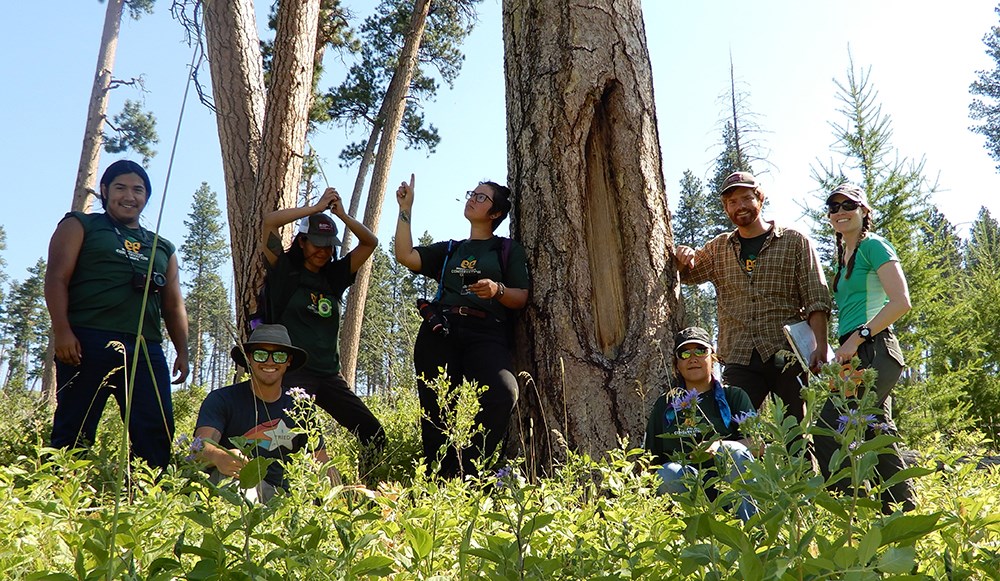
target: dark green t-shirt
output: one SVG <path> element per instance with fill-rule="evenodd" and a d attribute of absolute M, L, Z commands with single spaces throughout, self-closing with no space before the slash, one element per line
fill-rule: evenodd
<path fill-rule="evenodd" d="M 293 267 L 286 253 L 282 253 L 274 267 L 268 268 L 267 277 L 271 300 L 279 302 L 287 296 L 287 303 L 271 305 L 276 321 L 286 327 L 294 345 L 308 352 L 308 360 L 303 370 L 321 374 L 334 374 L 340 372 L 339 347 L 339 326 L 343 292 L 355 281 L 355 273 L 351 272 L 349 256 L 330 262 L 318 273 L 314 273 L 303 267 Z"/>
<path fill-rule="evenodd" d="M 443 276 L 443 286 L 440 297 L 440 303 L 450 306 L 467 306 L 485 311 L 504 322 L 508 317 L 507 309 L 495 299 L 481 299 L 464 288 L 482 279 L 488 279 L 503 283 L 509 288 L 530 289 L 530 280 L 524 248 L 512 240 L 506 268 L 501 269 L 502 238 L 495 236 L 486 240 L 469 240 L 454 242 L 445 241 L 426 246 L 415 247 L 421 258 L 421 267 L 419 274 L 438 280 Z M 447 264 L 443 266 L 450 242 L 454 245 Z"/>
<path fill-rule="evenodd" d="M 683 449 L 690 450 L 696 442 L 704 441 L 711 436 L 701 433 L 706 428 L 709 433 L 727 440 L 740 440 L 739 425 L 730 418 L 730 424 L 726 426 L 713 392 L 710 390 L 698 395 L 698 411 L 696 415 L 700 428 L 692 431 L 691 437 L 659 437 L 663 434 L 676 434 L 678 430 L 676 415 L 673 421 L 667 419 L 666 414 L 671 405 L 667 394 L 660 395 L 654 405 L 647 424 L 645 448 L 651 451 L 657 463 L 663 463 L 669 460 L 671 455 Z M 729 407 L 731 417 L 755 411 L 748 394 L 739 387 L 722 386 L 723 393 Z"/>
<path fill-rule="evenodd" d="M 68 319 L 72 326 L 115 332 L 136 334 L 143 295 L 132 286 L 134 274 L 146 275 L 155 234 L 142 228 L 130 228 L 114 223 L 105 213 L 95 214 L 71 212 L 64 219 L 78 219 L 84 228 L 84 238 L 69 285 Z M 156 287 L 151 282 L 141 334 L 149 342 L 161 342 L 161 293 L 151 291 Z M 170 258 L 176 249 L 169 241 L 161 237 L 157 241 L 153 272 L 165 275 Z"/>

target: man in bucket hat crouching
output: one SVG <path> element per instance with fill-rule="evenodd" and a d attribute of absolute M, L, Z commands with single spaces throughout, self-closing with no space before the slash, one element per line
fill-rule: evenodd
<path fill-rule="evenodd" d="M 198 456 L 212 468 L 213 479 L 238 476 L 242 468 L 255 456 L 279 460 L 269 465 L 264 480 L 249 494 L 267 502 L 277 488 L 288 489 L 283 466 L 288 456 L 307 446 L 307 434 L 292 432 L 296 424 L 286 411 L 295 407 L 294 396 L 282 388 L 282 380 L 286 372 L 300 368 L 306 363 L 307 355 L 305 351 L 292 345 L 285 326 L 263 324 L 255 329 L 246 343 L 233 348 L 231 355 L 236 363 L 250 370 L 251 379 L 210 392 L 202 403 L 196 424 L 195 441 L 205 443 Z M 329 460 L 321 439 L 319 445 L 313 452 L 315 459 L 324 464 Z M 243 450 L 229 439 L 240 436 L 254 444 L 252 450 Z M 340 478 L 331 466 L 328 474 L 335 482 Z"/>

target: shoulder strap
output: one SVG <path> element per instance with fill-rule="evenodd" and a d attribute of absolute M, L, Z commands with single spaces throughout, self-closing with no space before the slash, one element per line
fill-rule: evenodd
<path fill-rule="evenodd" d="M 449 240 L 447 250 L 442 264 L 441 271 L 438 280 L 438 288 L 434 298 L 434 302 L 438 302 L 440 300 L 443 290 L 443 280 L 448 261 L 456 248 L 460 245 L 462 241 L 451 240 Z"/>

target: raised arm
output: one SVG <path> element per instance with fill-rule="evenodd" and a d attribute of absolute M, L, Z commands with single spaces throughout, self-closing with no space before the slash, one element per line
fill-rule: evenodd
<path fill-rule="evenodd" d="M 76 218 L 69 218 L 62 221 L 57 227 L 50 241 L 44 285 L 44 291 L 47 307 L 49 311 L 53 336 L 55 357 L 60 362 L 75 366 L 80 365 L 82 354 L 80 343 L 71 329 L 68 317 L 69 286 L 84 239 L 84 227 Z"/>
<path fill-rule="evenodd" d="M 274 266 L 283 250 L 279 229 L 289 223 L 324 211 L 331 206 L 335 198 L 339 201 L 339 196 L 334 188 L 328 188 L 315 204 L 299 207 L 281 209 L 264 215 L 260 246 L 260 251 L 270 266 Z"/>
<path fill-rule="evenodd" d="M 378 244 L 378 240 L 374 233 L 361 222 L 350 216 L 344 208 L 340 197 L 333 188 L 328 188 L 327 192 L 333 192 L 330 204 L 330 209 L 332 213 L 343 221 L 345 225 L 356 237 L 359 245 L 349 252 L 351 263 L 351 272 L 357 272 L 364 263 L 370 258 Z"/>
<path fill-rule="evenodd" d="M 397 190 L 396 196 L 399 206 L 394 245 L 394 252 L 397 262 L 414 271 L 419 271 L 422 265 L 420 256 L 413 246 L 411 228 L 411 215 L 414 198 L 415 175 L 411 173 L 411 178 L 408 184 L 404 180 Z"/>

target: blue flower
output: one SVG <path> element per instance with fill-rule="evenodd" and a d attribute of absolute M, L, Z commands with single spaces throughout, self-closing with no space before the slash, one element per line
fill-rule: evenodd
<path fill-rule="evenodd" d="M 670 404 L 673 409 L 678 412 L 694 407 L 697 401 L 698 395 L 697 391 L 693 390 L 690 390 L 685 393 L 672 399 Z"/>
<path fill-rule="evenodd" d="M 837 431 L 843 434 L 848 426 L 860 426 L 866 428 L 870 427 L 875 421 L 876 417 L 871 414 L 861 414 L 856 410 L 847 410 L 847 413 L 838 417 L 838 424 Z"/>
<path fill-rule="evenodd" d="M 513 469 L 509 466 L 505 466 L 501 468 L 496 472 L 496 479 L 501 480 L 507 478 L 511 473 Z"/>
<path fill-rule="evenodd" d="M 741 425 L 749 419 L 757 416 L 756 411 L 747 411 L 741 412 L 732 417 L 732 421 L 736 423 L 737 425 Z"/>

